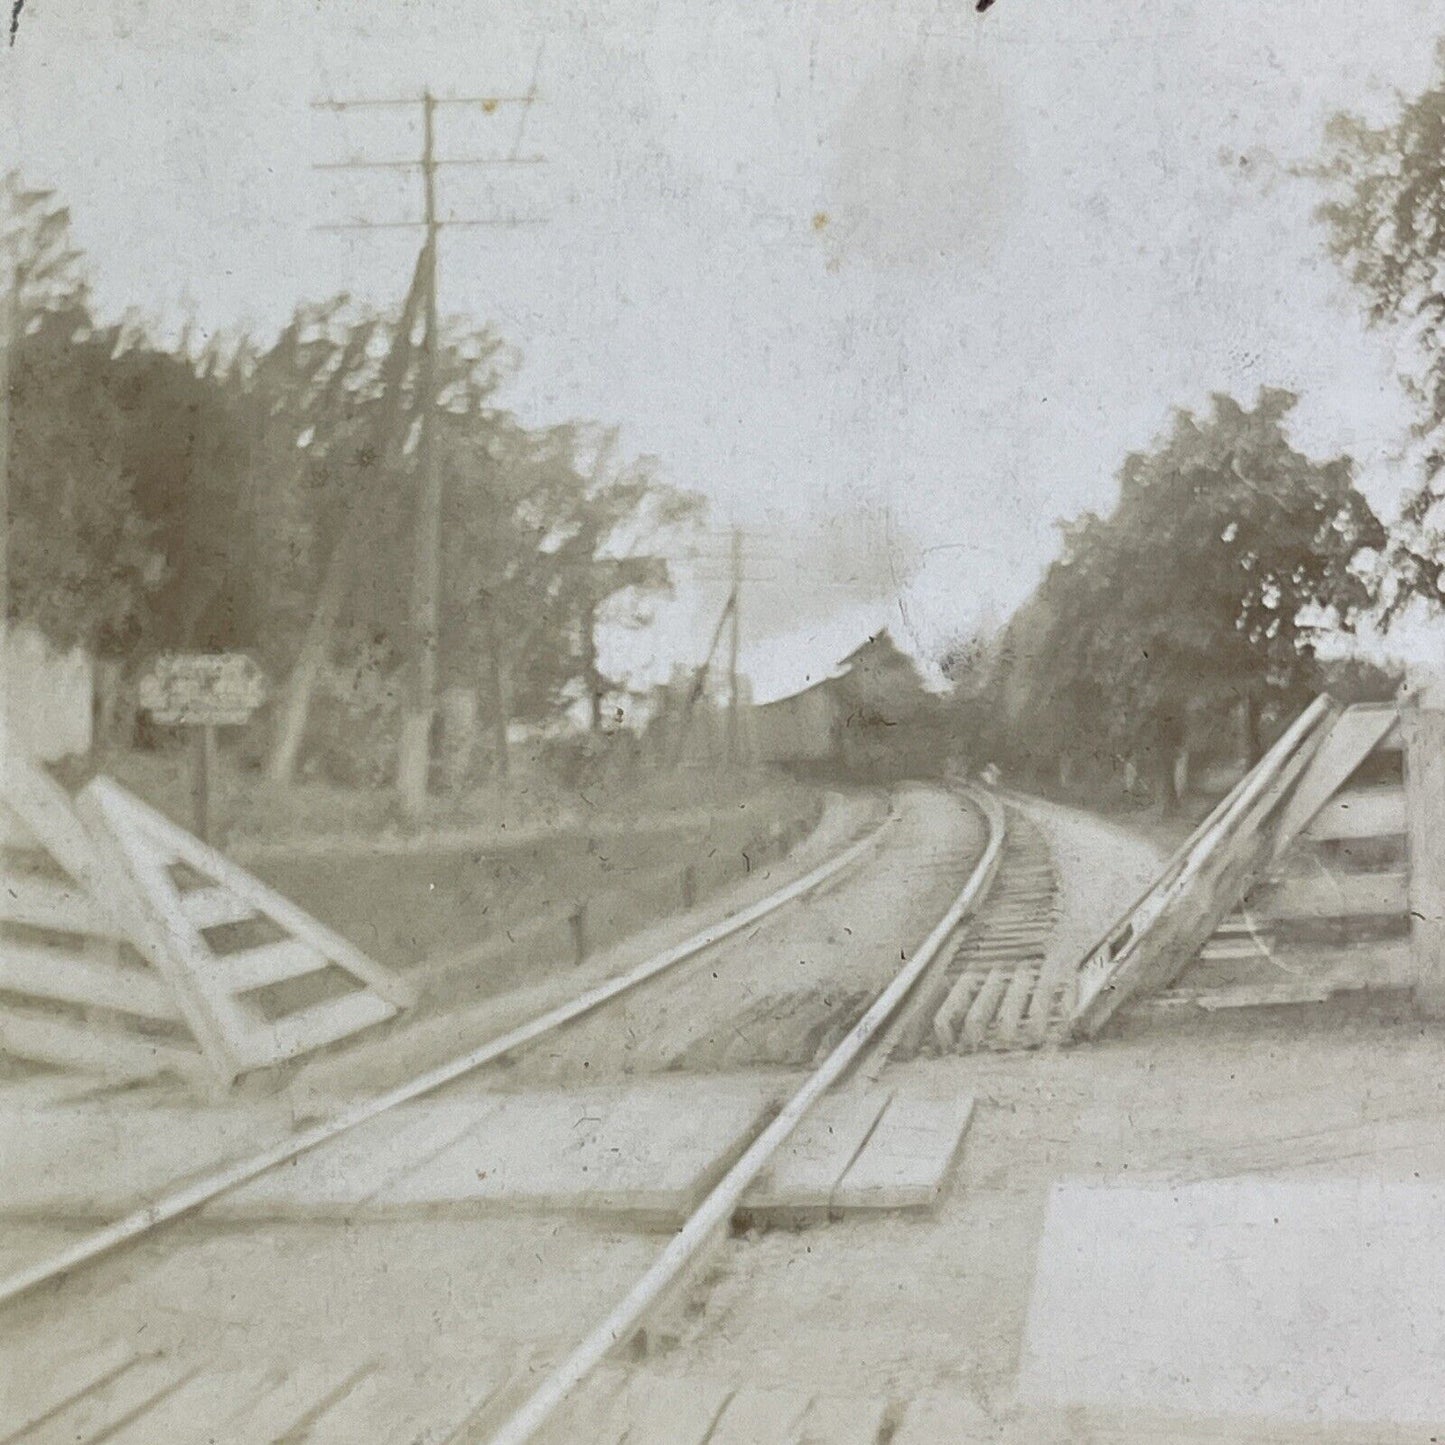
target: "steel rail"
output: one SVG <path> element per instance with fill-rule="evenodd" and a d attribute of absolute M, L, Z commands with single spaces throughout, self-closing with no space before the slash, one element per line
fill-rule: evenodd
<path fill-rule="evenodd" d="M 857 1061 L 986 892 L 993 879 L 1004 841 L 1005 821 L 1001 805 L 991 796 L 971 788 L 963 790 L 982 808 L 989 825 L 989 839 L 966 884 L 918 950 L 878 996 L 855 1025 L 732 1166 L 624 1298 L 545 1379 L 490 1439 L 489 1445 L 526 1445 L 584 1379 L 616 1348 L 632 1336 L 648 1312 L 700 1254 L 717 1231 L 727 1226 L 746 1192 L 818 1099 Z"/>
<path fill-rule="evenodd" d="M 392 1089 L 308 1127 L 259 1152 L 223 1166 L 78 1239 L 60 1251 L 0 1279 L 0 1308 L 199 1208 L 223 1194 L 401 1105 L 434 1091 L 584 1015 L 735 934 L 829 882 L 865 856 L 876 845 L 893 820 L 892 812 L 865 836 L 774 893 L 704 929 L 671 948 L 459 1056 L 437 1066 Z"/>

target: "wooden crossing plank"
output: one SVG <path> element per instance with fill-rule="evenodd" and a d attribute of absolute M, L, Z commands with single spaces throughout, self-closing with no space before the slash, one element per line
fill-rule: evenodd
<path fill-rule="evenodd" d="M 7 1371 L 0 1381 L 0 1427 L 7 1432 L 0 1436 L 0 1445 L 7 1445 L 25 1437 L 27 1433 L 135 1364 L 142 1357 L 129 1341 L 117 1339 L 94 1348 L 90 1347 L 52 1362 L 44 1374 Z"/>
<path fill-rule="evenodd" d="M 23 945 L 0 938 L 0 989 L 90 1007 L 110 1009 L 162 1020 L 179 1021 L 182 1015 L 170 989 L 155 975 L 147 971 L 96 962 L 61 949 Z"/>
<path fill-rule="evenodd" d="M 199 1369 L 195 1366 L 184 1366 L 169 1357 L 154 1355 L 140 1360 L 82 1395 L 19 1438 L 27 1445 L 71 1445 L 105 1439 L 155 1406 L 169 1394 L 183 1386 Z"/>
<path fill-rule="evenodd" d="M 16 1217 L 113 1217 L 138 1206 L 168 1184 L 271 1143 L 278 1132 L 276 1119 L 265 1111 L 246 1108 L 133 1107 L 115 1101 L 51 1106 L 39 1120 L 22 1114 L 0 1113 L 0 1213 Z"/>
<path fill-rule="evenodd" d="M 214 972 L 231 993 L 240 993 L 268 986 L 318 971 L 328 966 L 327 957 L 311 945 L 292 938 L 285 939 L 218 956 Z"/>
<path fill-rule="evenodd" d="M 598 1445 L 686 1445 L 704 1445 L 733 1391 L 728 1384 L 714 1379 L 694 1376 L 682 1377 L 651 1371 L 633 1372 L 593 1437 Z"/>
<path fill-rule="evenodd" d="M 444 1445 L 484 1406 L 498 1385 L 484 1364 L 475 1370 L 465 1369 L 412 1372 L 398 1366 L 384 1366 L 372 1372 L 317 1418 L 304 1433 L 305 1445 Z"/>
<path fill-rule="evenodd" d="M 211 1218 L 286 1218 L 327 1215 L 364 1205 L 392 1183 L 421 1166 L 469 1132 L 498 1107 L 494 1099 L 473 1094 L 454 1099 L 400 1107 L 215 1199 L 204 1211 Z"/>
<path fill-rule="evenodd" d="M 0 1006 L 0 1051 L 66 1068 L 101 1073 L 113 1078 L 143 1079 L 168 1070 L 185 1078 L 203 1077 L 209 1069 L 203 1056 L 197 1051 L 166 1042 L 115 1031 L 108 1031 Z"/>
<path fill-rule="evenodd" d="M 928 1097 L 900 1090 L 895 1094 L 867 1142 L 835 1190 L 833 1207 L 839 1210 L 926 1207 L 938 1199 L 970 1122 L 974 1102 L 972 1094 L 962 1093 L 940 1098 Z"/>
<path fill-rule="evenodd" d="M 1323 806 L 1305 830 L 1305 836 L 1317 840 L 1346 840 L 1403 835 L 1406 830 L 1406 807 L 1404 789 L 1396 787 L 1377 787 L 1348 790 L 1333 797 Z"/>
<path fill-rule="evenodd" d="M 881 1398 L 839 1396 L 829 1394 L 814 1399 L 793 1437 L 794 1445 L 877 1445 L 883 1430 L 889 1402 Z"/>
<path fill-rule="evenodd" d="M 378 1191 L 371 1202 L 380 1211 L 507 1204 L 543 1208 L 599 1209 L 671 1217 L 685 1213 L 755 1132 L 776 1091 L 766 1081 L 670 1078 L 577 1090 L 556 1089 L 497 1096 L 498 1108 L 475 1128 L 424 1165 Z"/>
<path fill-rule="evenodd" d="M 707 1439 L 707 1445 L 791 1445 L 811 1402 L 810 1395 L 783 1389 L 762 1389 L 744 1386 L 731 1396 Z"/>
<path fill-rule="evenodd" d="M 773 1209 L 802 1210 L 827 1208 L 837 1185 L 876 1124 L 891 1096 L 891 1090 L 868 1089 L 861 1091 L 852 1090 L 824 1096 L 780 1148 L 768 1170 L 744 1196 L 744 1209 L 762 1211 Z"/>
<path fill-rule="evenodd" d="M 232 1439 L 226 1429 L 244 1401 L 251 1399 L 266 1384 L 267 1372 L 262 1366 L 233 1371 L 201 1370 L 118 1430 L 105 1436 L 105 1445 L 219 1445 Z"/>

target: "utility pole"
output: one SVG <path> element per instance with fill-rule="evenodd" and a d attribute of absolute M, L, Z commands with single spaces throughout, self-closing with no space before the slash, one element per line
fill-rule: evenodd
<path fill-rule="evenodd" d="M 737 600 L 737 595 L 734 591 L 729 596 L 721 612 L 704 660 L 694 673 L 693 681 L 685 700 L 674 743 L 672 762 L 674 771 L 683 764 L 693 713 L 706 690 L 713 659 Z"/>
<path fill-rule="evenodd" d="M 273 727 L 274 735 L 267 771 L 270 782 L 282 786 L 290 784 L 300 752 L 311 698 L 328 656 L 331 641 L 366 541 L 365 518 L 383 507 L 389 460 L 399 450 L 395 438 L 402 429 L 403 384 L 410 367 L 412 336 L 433 257 L 429 248 L 422 248 L 390 351 L 381 366 L 381 413 L 372 439 L 376 456 L 375 465 L 348 512 L 341 533 L 327 561 L 298 654 L 279 702 Z"/>
<path fill-rule="evenodd" d="M 584 596 L 579 623 L 584 677 L 588 700 L 589 728 L 594 737 L 602 732 L 605 684 L 599 668 L 597 648 L 598 580 L 596 573 L 599 562 L 598 551 L 605 538 L 599 536 L 595 522 L 584 522 L 584 535 L 588 540 L 586 555 L 580 559 L 584 572 Z M 588 501 L 603 483 L 617 446 L 619 432 L 612 426 L 603 437 L 586 484 Z"/>
<path fill-rule="evenodd" d="M 743 545 L 741 528 L 734 527 L 731 541 L 731 571 L 729 671 L 729 707 L 726 738 L 726 755 L 729 765 L 735 768 L 741 763 L 739 676 L 740 624 L 740 602 L 743 574 Z"/>
<path fill-rule="evenodd" d="M 11 429 L 11 393 L 15 368 L 15 351 L 18 345 L 19 279 L 19 261 L 13 256 L 9 258 L 3 294 L 0 298 L 0 784 L 4 780 L 10 757 L 9 667 L 10 663 L 8 618 L 9 598 L 10 504 L 9 487 L 9 460 Z"/>
<path fill-rule="evenodd" d="M 404 812 L 413 820 L 423 813 L 428 789 L 431 733 L 436 703 L 437 645 L 440 619 L 442 484 L 435 433 L 437 398 L 437 219 L 435 189 L 435 102 L 429 90 L 422 97 L 423 141 L 421 162 L 426 240 L 434 262 L 427 270 L 428 283 L 425 296 L 425 340 L 421 360 L 420 390 L 419 484 L 411 599 L 411 658 L 413 674 L 405 701 L 398 758 L 398 788 Z"/>
<path fill-rule="evenodd" d="M 520 166 L 545 163 L 545 156 L 521 154 L 527 116 L 537 97 L 536 81 L 541 57 L 539 50 L 531 84 L 523 95 L 436 97 L 427 89 L 419 99 L 389 98 L 316 102 L 317 108 L 339 112 L 362 108 L 421 106 L 422 150 L 417 161 L 352 159 L 323 164 L 317 169 L 336 170 L 416 169 L 421 173 L 423 210 L 420 220 L 347 222 L 319 227 L 329 231 L 419 227 L 425 232 L 421 250 L 428 263 L 418 269 L 424 285 L 422 300 L 425 334 L 419 362 L 418 409 L 421 421 L 418 443 L 417 491 L 409 617 L 409 677 L 398 749 L 397 788 L 404 815 L 415 821 L 425 810 L 429 779 L 432 729 L 436 711 L 442 577 L 441 555 L 444 488 L 437 434 L 439 337 L 437 274 L 440 231 L 453 227 L 511 228 L 544 223 L 545 216 L 511 214 L 476 218 L 442 217 L 437 206 L 437 171 L 444 166 Z M 438 156 L 435 119 L 442 106 L 478 107 L 488 116 L 504 106 L 520 106 L 520 119 L 508 154 L 457 158 Z"/>

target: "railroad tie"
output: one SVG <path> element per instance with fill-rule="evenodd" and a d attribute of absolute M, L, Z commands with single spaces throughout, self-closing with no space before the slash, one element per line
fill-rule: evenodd
<path fill-rule="evenodd" d="M 971 1049 L 979 1046 L 1005 995 L 1012 976 L 1010 971 L 996 968 L 990 972 L 969 1008 L 962 1027 L 960 1041 L 963 1045 Z"/>
<path fill-rule="evenodd" d="M 945 1053 L 952 1052 L 957 1044 L 959 1030 L 967 1016 L 968 1011 L 984 981 L 985 974 L 975 969 L 967 968 L 958 976 L 935 1017 L 933 1024 L 933 1036 L 938 1049 Z"/>
<path fill-rule="evenodd" d="M 1025 967 L 1020 967 L 1014 971 L 998 1010 L 993 1042 L 996 1047 L 1007 1048 L 1017 1047 L 1019 1041 L 1019 1030 L 1027 1004 L 1036 984 L 1038 975 L 1035 970 Z"/>

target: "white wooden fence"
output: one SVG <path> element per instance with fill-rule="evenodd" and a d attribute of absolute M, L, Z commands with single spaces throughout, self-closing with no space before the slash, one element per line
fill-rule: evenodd
<path fill-rule="evenodd" d="M 289 901 L 108 779 L 96 779 L 74 801 L 37 766 L 12 749 L 0 761 L 0 1054 L 111 1079 L 168 1073 L 225 1084 L 244 1072 L 282 1063 L 390 1020 L 412 1000 L 403 982 Z"/>
<path fill-rule="evenodd" d="M 1081 963 L 1073 1031 L 1092 1035 L 1125 1004 L 1147 998 L 1149 1007 L 1196 1006 L 1204 1009 L 1320 1001 L 1344 990 L 1413 988 L 1419 971 L 1418 949 L 1412 946 L 1412 883 L 1406 839 L 1409 805 L 1399 708 L 1392 704 L 1342 708 L 1320 698 L 1223 801 L 1163 870 L 1160 877 Z"/>

